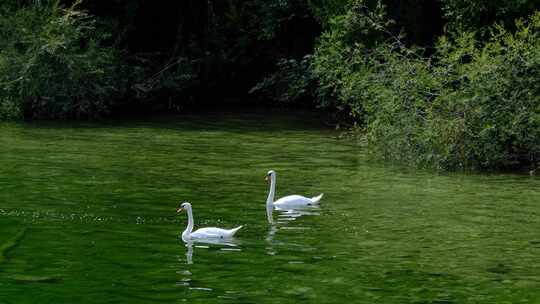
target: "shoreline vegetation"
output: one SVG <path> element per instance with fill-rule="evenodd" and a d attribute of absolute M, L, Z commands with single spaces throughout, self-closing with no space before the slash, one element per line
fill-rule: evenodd
<path fill-rule="evenodd" d="M 262 103 L 276 107 L 321 109 L 342 118 L 344 124 L 367 138 L 369 151 L 377 157 L 400 163 L 446 170 L 537 170 L 540 158 L 540 15 L 538 0 L 426 1 L 359 0 L 273 1 L 183 1 L 167 4 L 122 0 L 111 1 L 7 0 L 0 3 L 0 120 L 39 119 L 97 119 L 145 113 L 178 113 L 194 107 L 228 106 L 227 100 L 242 100 L 246 105 Z"/>

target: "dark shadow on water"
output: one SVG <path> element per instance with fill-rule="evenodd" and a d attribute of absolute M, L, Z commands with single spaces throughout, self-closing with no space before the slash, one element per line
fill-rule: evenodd
<path fill-rule="evenodd" d="M 5 125 L 17 125 L 25 128 L 56 129 L 90 130 L 95 129 L 116 129 L 147 128 L 151 129 L 194 130 L 207 130 L 212 131 L 225 129 L 229 132 L 250 132 L 274 130 L 288 131 L 296 131 L 326 129 L 330 130 L 334 129 L 333 119 L 329 113 L 306 110 L 294 110 L 254 108 L 247 109 L 192 112 L 154 116 L 140 116 L 124 118 L 106 119 L 97 121 L 57 120 L 41 120 L 21 122 L 13 122 Z"/>

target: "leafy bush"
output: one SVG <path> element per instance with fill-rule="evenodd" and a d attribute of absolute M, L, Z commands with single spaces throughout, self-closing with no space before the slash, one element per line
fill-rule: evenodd
<path fill-rule="evenodd" d="M 483 45 L 474 39 L 472 33 L 465 33 L 458 36 L 453 41 L 444 37 L 439 41 L 437 58 L 438 64 L 432 68 L 441 85 L 441 90 L 430 105 L 427 129 L 431 131 L 429 138 L 434 148 L 431 152 L 439 158 L 438 162 L 447 167 L 476 167 L 487 168 L 512 167 L 530 163 L 540 150 L 540 71 L 540 13 L 536 12 L 527 22 L 520 20 L 516 22 L 516 33 L 506 31 L 502 26 L 496 26 L 489 41 Z"/>
<path fill-rule="evenodd" d="M 384 23 L 384 13 L 368 15 L 353 7 L 347 14 L 333 18 L 333 26 L 323 34 L 313 58 L 313 70 L 320 83 L 319 92 L 321 105 L 349 109 L 350 115 L 364 126 L 371 150 L 374 154 L 405 163 L 444 168 L 504 168 L 531 165 L 540 150 L 540 60 L 540 13 L 536 13 L 527 21 L 516 21 L 515 32 L 508 31 L 501 25 L 492 27 L 489 42 L 478 41 L 476 33 L 466 31 L 440 38 L 434 55 L 425 57 L 422 49 L 408 48 L 397 37 L 388 32 Z"/>
<path fill-rule="evenodd" d="M 385 8 L 380 1 L 375 8 L 368 12 L 364 12 L 363 2 L 355 1 L 346 14 L 334 16 L 330 19 L 328 28 L 321 36 L 312 61 L 312 69 L 319 83 L 316 94 L 320 106 L 341 111 L 348 111 L 351 117 L 361 122 L 365 122 L 365 100 L 370 100 L 374 83 L 371 78 L 375 72 L 375 67 L 378 63 L 380 58 L 372 57 L 380 50 L 379 45 L 385 41 L 380 28 L 390 25 L 391 21 L 384 20 L 384 12 Z M 378 23 L 374 27 L 374 22 Z"/>
<path fill-rule="evenodd" d="M 108 36 L 96 30 L 93 18 L 87 14 L 76 9 L 77 1 L 73 7 L 64 9 L 59 6 L 58 1 L 42 1 L 34 4 L 9 10 L 5 8 L 1 11 L 0 22 L 0 117 L 13 118 L 21 116 L 39 118 L 97 117 L 110 111 L 112 97 L 119 94 L 118 83 L 119 78 L 116 73 L 117 58 L 114 50 L 100 45 L 100 39 Z"/>

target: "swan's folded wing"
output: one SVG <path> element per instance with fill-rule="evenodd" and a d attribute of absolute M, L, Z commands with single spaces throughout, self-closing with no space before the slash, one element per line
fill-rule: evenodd
<path fill-rule="evenodd" d="M 191 236 L 197 238 L 219 238 L 223 236 L 226 231 L 222 229 L 213 227 L 208 227 L 206 228 L 202 228 L 195 231 L 191 233 Z"/>
<path fill-rule="evenodd" d="M 311 200 L 303 196 L 299 195 L 288 195 L 290 196 L 286 196 L 279 199 L 275 202 L 274 203 L 275 206 L 303 206 L 311 204 L 312 202 Z"/>

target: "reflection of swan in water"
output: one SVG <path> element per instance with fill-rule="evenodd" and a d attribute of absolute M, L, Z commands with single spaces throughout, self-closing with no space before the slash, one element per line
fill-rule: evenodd
<path fill-rule="evenodd" d="M 221 246 L 220 250 L 234 250 L 232 249 L 226 249 L 226 247 L 238 247 L 239 243 L 233 239 L 208 239 L 202 240 L 200 239 L 195 241 L 191 240 L 184 242 L 187 249 L 186 254 L 186 264 L 193 264 L 193 247 L 200 248 L 205 248 L 207 249 L 211 247 L 207 245 L 212 245 Z M 238 249 L 233 249 L 239 251 L 240 251 L 239 247 Z"/>
<path fill-rule="evenodd" d="M 296 243 L 292 242 L 286 238 L 276 238 L 278 231 L 289 230 L 307 230 L 311 228 L 307 227 L 292 227 L 287 225 L 287 222 L 281 222 L 278 224 L 274 224 L 270 225 L 269 229 L 266 236 L 265 240 L 267 243 L 266 249 L 266 253 L 273 256 L 279 254 L 279 249 L 286 250 L 290 252 L 291 250 L 300 251 L 313 251 L 317 249 L 313 247 L 302 243 Z"/>
<path fill-rule="evenodd" d="M 273 242 L 274 237 L 278 230 L 279 230 L 277 226 L 278 225 L 271 225 L 269 230 L 265 239 L 268 242 Z"/>
<path fill-rule="evenodd" d="M 275 208 L 275 210 L 279 212 L 278 215 L 278 220 L 277 222 L 290 221 L 294 220 L 299 217 L 306 215 L 320 215 L 319 208 L 317 205 L 312 207 L 308 207 L 300 209 L 291 209 Z M 277 223 L 273 220 L 272 209 L 269 210 L 271 211 L 267 212 L 267 219 L 269 223 L 273 225 Z"/>
<path fill-rule="evenodd" d="M 278 211 L 278 218 L 277 222 L 280 223 L 295 220 L 295 219 L 305 215 L 320 215 L 320 206 L 305 206 L 307 207 L 290 209 L 286 208 L 276 207 L 275 210 Z M 277 223 L 273 219 L 272 214 L 272 210 L 269 211 L 271 212 L 267 215 L 269 223 L 273 224 Z"/>
<path fill-rule="evenodd" d="M 268 243 L 268 246 L 266 247 L 268 255 L 274 255 L 277 253 L 276 252 L 273 246 L 274 244 L 274 237 L 278 230 L 279 230 L 277 226 L 277 225 L 272 224 L 270 227 L 270 228 L 265 239 Z"/>
<path fill-rule="evenodd" d="M 276 175 L 275 171 L 271 170 L 267 173 L 266 180 L 270 182 L 270 188 L 266 204 L 267 218 L 269 223 L 273 223 L 272 212 L 273 209 L 280 210 L 289 210 L 313 207 L 318 206 L 319 202 L 323 195 L 322 193 L 318 196 L 310 198 L 298 195 L 291 195 L 283 197 L 274 202 L 275 191 L 276 181 Z M 311 213 L 297 213 L 299 216 Z"/>
<path fill-rule="evenodd" d="M 321 209 L 317 206 L 312 206 L 314 207 L 309 207 L 292 209 L 276 208 L 277 211 L 280 211 L 279 218 L 285 220 L 293 220 L 304 215 L 320 215 L 319 209 Z"/>
<path fill-rule="evenodd" d="M 186 243 L 187 250 L 186 253 L 186 263 L 189 264 L 193 264 L 193 241 L 192 243 L 191 241 Z"/>
<path fill-rule="evenodd" d="M 190 265 L 193 264 L 193 256 L 194 248 L 209 249 L 213 245 L 217 245 L 220 250 L 235 251 L 240 251 L 242 250 L 236 247 L 240 244 L 234 240 L 209 239 L 203 241 L 197 240 L 195 241 L 191 240 L 184 242 L 187 249 L 185 254 L 186 256 L 186 264 Z M 176 273 L 181 275 L 183 279 L 178 280 L 176 284 L 182 286 L 188 287 L 189 289 L 208 290 L 212 290 L 212 288 L 192 286 L 192 272 L 189 270 L 193 268 L 188 266 L 183 270 Z"/>

